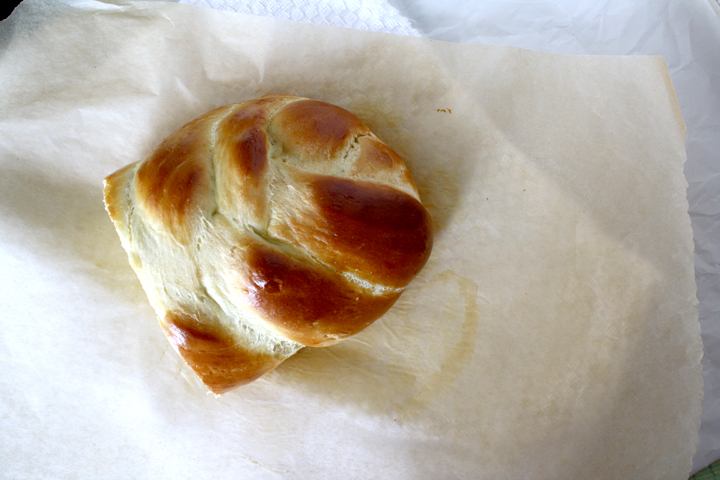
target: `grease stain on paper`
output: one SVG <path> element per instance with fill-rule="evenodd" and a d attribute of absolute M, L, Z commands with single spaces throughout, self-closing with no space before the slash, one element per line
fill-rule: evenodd
<path fill-rule="evenodd" d="M 456 380 L 470 363 L 474 353 L 480 315 L 477 302 L 478 285 L 473 280 L 460 276 L 449 269 L 428 279 L 417 278 L 389 313 L 360 334 L 332 347 L 303 349 L 270 374 L 276 383 L 286 383 L 308 397 L 317 396 L 319 401 L 357 409 L 374 414 L 391 416 L 402 421 L 410 421 L 426 410 L 428 406 L 450 391 Z"/>
<path fill-rule="evenodd" d="M 431 278 L 431 282 L 456 283 L 463 310 L 464 316 L 460 331 L 460 337 L 446 357 L 439 370 L 428 376 L 422 389 L 409 401 L 403 407 L 399 413 L 401 417 L 411 417 L 422 411 L 435 399 L 436 395 L 449 390 L 455 380 L 469 364 L 472 359 L 475 347 L 480 315 L 477 302 L 478 284 L 471 279 L 459 276 L 451 270 L 447 270 Z"/>

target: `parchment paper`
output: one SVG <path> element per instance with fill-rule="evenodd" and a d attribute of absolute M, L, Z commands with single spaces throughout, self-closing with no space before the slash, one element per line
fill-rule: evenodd
<path fill-rule="evenodd" d="M 269 17 L 402 34 L 463 43 L 506 45 L 553 53 L 581 55 L 659 55 L 665 59 L 678 99 L 678 103 L 687 129 L 685 175 L 689 183 L 687 194 L 695 247 L 695 267 L 699 320 L 704 344 L 703 365 L 704 394 L 698 445 L 693 462 L 693 473 L 720 459 L 720 254 L 720 236 L 717 232 L 720 221 L 720 183 L 720 123 L 720 57 L 716 53 L 720 47 L 720 4 L 715 0 L 557 0 L 551 2 L 534 0 L 372 0 L 245 0 L 241 2 L 222 0 L 181 0 L 180 2 Z M 414 27 L 408 31 L 403 27 L 409 23 Z"/>
<path fill-rule="evenodd" d="M 699 316 L 704 346 L 703 366 L 704 394 L 699 443 L 693 463 L 694 472 L 720 459 L 720 233 L 720 121 L 720 14 L 720 5 L 717 0 L 573 0 L 540 1 L 536 0 L 491 0 L 479 2 L 464 0 L 390 0 L 424 37 L 464 43 L 507 45 L 554 53 L 581 55 L 660 55 L 666 61 L 687 130 L 685 175 L 689 184 L 687 194 L 695 247 L 695 267 Z"/>
<path fill-rule="evenodd" d="M 25 1 L 1 35 L 7 47 L 0 61 L 0 173 L 1 339 L 3 429 L 0 462 L 9 478 L 51 477 L 154 478 L 578 478 L 590 472 L 594 478 L 686 478 L 695 448 L 702 386 L 690 223 L 683 172 L 685 132 L 665 63 L 658 57 L 570 57 L 502 47 L 480 47 L 285 22 L 163 3 L 108 4 Z M 108 173 L 147 154 L 165 136 L 209 108 L 272 92 L 304 95 L 335 103 L 353 111 L 405 158 L 437 225 L 436 247 L 428 265 L 389 314 L 355 338 L 327 349 L 305 349 L 258 382 L 218 399 L 207 395 L 167 344 L 102 207 L 101 180 Z"/>

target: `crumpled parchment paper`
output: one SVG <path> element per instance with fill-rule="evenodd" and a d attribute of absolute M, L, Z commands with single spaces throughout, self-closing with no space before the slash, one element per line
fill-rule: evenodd
<path fill-rule="evenodd" d="M 164 3 L 30 2 L 24 2 L 1 37 L 7 49 L 0 59 L 0 203 L 3 318 L 0 328 L 1 404 L 6 406 L 0 461 L 10 478 L 28 476 L 275 478 L 575 478 L 591 471 L 594 478 L 685 478 L 696 446 L 702 386 L 690 223 L 683 174 L 685 132 L 665 63 L 659 57 L 592 57 L 551 55 L 505 47 L 481 47 L 286 22 Z M 208 396 L 166 342 L 102 207 L 102 177 L 146 155 L 169 133 L 211 108 L 272 92 L 302 95 L 336 103 L 354 112 L 406 159 L 437 226 L 436 247 L 426 268 L 387 315 L 353 339 L 326 349 L 305 349 L 260 381 L 219 398 Z"/>

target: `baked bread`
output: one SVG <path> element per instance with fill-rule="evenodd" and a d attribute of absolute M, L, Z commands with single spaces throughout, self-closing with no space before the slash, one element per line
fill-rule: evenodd
<path fill-rule="evenodd" d="M 329 346 L 364 329 L 387 311 L 426 262 L 432 247 L 432 223 L 428 212 L 420 202 L 416 186 L 401 158 L 369 131 L 357 117 L 342 108 L 319 101 L 284 95 L 271 95 L 218 108 L 181 127 L 145 159 L 122 168 L 105 179 L 104 196 L 106 208 L 171 345 L 213 393 L 220 394 L 259 378 L 304 346 Z"/>

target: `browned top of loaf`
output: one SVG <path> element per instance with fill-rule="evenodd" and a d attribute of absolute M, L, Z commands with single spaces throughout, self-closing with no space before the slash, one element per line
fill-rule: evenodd
<path fill-rule="evenodd" d="M 256 100 L 217 109 L 193 121 L 168 138 L 136 172 L 137 197 L 147 214 L 155 219 L 160 227 L 187 241 L 192 223 L 204 213 L 208 217 L 216 208 L 270 238 L 303 250 L 338 271 L 351 273 L 371 283 L 394 288 L 405 287 L 424 265 L 432 246 L 432 223 L 428 212 L 418 199 L 416 187 L 402 159 L 371 133 L 357 117 L 342 108 L 323 102 L 287 96 L 270 95 Z M 356 154 L 350 162 L 344 157 L 349 150 Z"/>
<path fill-rule="evenodd" d="M 428 259 L 432 245 L 432 220 L 420 200 L 413 179 L 400 156 L 378 138 L 352 113 L 324 102 L 283 95 L 270 95 L 247 102 L 221 107 L 203 115 L 169 136 L 148 158 L 140 162 L 131 181 L 132 207 L 155 231 L 182 245 L 194 245 L 203 225 L 232 225 L 234 244 L 216 260 L 218 274 L 229 275 L 233 301 L 257 317 L 259 322 L 287 339 L 310 346 L 328 345 L 358 332 L 386 312 Z M 273 362 L 256 358 L 233 343 L 232 335 L 202 330 L 207 323 L 195 313 L 172 312 L 162 321 L 166 335 L 192 368 L 220 390 L 261 373 Z M 128 176 L 124 170 L 107 178 L 110 194 L 123 190 L 113 184 Z M 223 369 L 222 364 L 234 364 L 241 360 L 252 369 Z M 117 223 L 120 214 L 109 197 L 108 210 Z"/>

